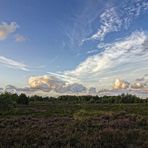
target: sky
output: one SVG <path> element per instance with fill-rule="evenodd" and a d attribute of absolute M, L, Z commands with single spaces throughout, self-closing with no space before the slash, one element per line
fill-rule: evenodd
<path fill-rule="evenodd" d="M 18 93 L 25 93 L 29 95 L 33 95 L 35 94 L 45 96 L 70 94 L 113 95 L 123 93 L 130 93 L 147 97 L 148 95 L 148 32 L 148 0 L 124 0 L 122 1 L 116 0 L 45 0 L 0 0 L 0 92 L 7 91 Z"/>

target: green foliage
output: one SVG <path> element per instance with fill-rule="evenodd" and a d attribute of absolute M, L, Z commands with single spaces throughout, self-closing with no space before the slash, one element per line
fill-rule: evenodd
<path fill-rule="evenodd" d="M 65 96 L 60 96 L 56 99 L 54 100 L 60 103 L 64 102 L 67 103 L 73 103 L 77 104 L 82 103 L 86 103 L 93 104 L 93 103 L 97 104 L 101 103 L 102 104 L 109 104 L 116 103 L 114 104 L 121 103 L 146 103 L 148 99 L 142 99 L 134 95 L 128 94 L 121 94 L 123 95 L 115 96 L 101 96 L 103 97 L 95 96 L 67 96 L 69 95 Z"/>
<path fill-rule="evenodd" d="M 54 104 L 60 103 L 69 104 L 110 104 L 127 103 L 147 103 L 148 101 L 148 99 L 142 99 L 134 95 L 128 94 L 124 94 L 116 96 L 88 96 L 90 95 L 84 96 L 70 96 L 68 95 L 64 96 L 60 96 L 56 98 L 54 97 L 44 97 L 35 95 L 30 97 L 29 97 L 24 94 L 22 94 L 20 95 L 7 93 L 5 94 L 0 95 L 0 98 L 3 95 L 5 95 L 5 97 L 11 98 L 13 102 L 16 102 L 18 104 L 25 104 L 25 105 L 29 104 L 30 100 L 32 102 L 48 102 Z"/>
<path fill-rule="evenodd" d="M 9 97 L 14 101 L 12 102 L 16 102 L 17 101 L 19 97 L 18 94 L 9 94 Z"/>
<path fill-rule="evenodd" d="M 148 101 L 148 99 L 143 99 L 139 98 L 136 96 L 128 94 L 124 94 L 117 96 L 101 96 L 103 97 L 95 96 L 60 96 L 56 98 L 54 97 L 49 97 L 33 96 L 29 97 L 24 94 L 19 95 L 15 94 L 6 93 L 4 94 L 0 94 L 0 114 L 3 115 L 26 115 L 30 114 L 37 115 L 42 115 L 46 116 L 57 115 L 63 116 L 67 115 L 74 116 L 72 115 L 82 109 L 87 109 L 92 107 L 97 111 L 98 111 L 98 107 L 102 110 L 104 111 L 104 109 L 108 111 L 117 111 L 128 110 L 129 112 L 136 113 L 147 114 L 148 111 L 145 108 L 146 105 Z M 30 102 L 30 108 L 25 108 L 25 106 L 29 104 Z M 11 111 L 2 113 L 5 110 L 10 110 L 11 108 Z M 133 105 L 131 109 L 130 104 Z M 140 107 L 137 109 L 136 106 Z M 127 104 L 128 105 L 123 105 L 123 104 Z M 144 107 L 142 109 L 141 106 L 142 106 Z M 22 109 L 22 105 L 24 106 Z"/>
<path fill-rule="evenodd" d="M 29 97 L 28 97 L 24 94 L 19 95 L 15 94 L 11 94 L 11 93 L 6 92 L 2 94 L 0 94 L 0 111 L 6 111 L 11 110 L 15 108 L 17 104 L 28 105 L 29 103 Z"/>
<path fill-rule="evenodd" d="M 94 110 L 90 110 L 80 109 L 79 111 L 73 114 L 74 119 L 79 120 L 84 120 L 95 117 L 98 117 L 102 115 L 111 115 L 112 113 L 108 111 L 104 111 Z"/>
<path fill-rule="evenodd" d="M 13 98 L 11 98 L 9 93 L 4 93 L 6 94 L 1 94 L 0 97 L 0 110 L 9 110 L 14 107 L 14 103 L 12 99 Z"/>
<path fill-rule="evenodd" d="M 21 94 L 16 101 L 18 103 L 16 104 L 28 105 L 29 103 L 29 99 L 25 94 Z"/>

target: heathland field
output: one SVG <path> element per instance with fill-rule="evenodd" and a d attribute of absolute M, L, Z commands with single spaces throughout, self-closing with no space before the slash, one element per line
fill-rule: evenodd
<path fill-rule="evenodd" d="M 17 148 L 22 147 L 29 148 L 36 147 L 56 147 L 54 148 L 63 147 L 67 148 L 71 147 L 90 148 L 90 147 L 103 148 L 147 148 L 148 144 L 148 106 L 147 101 L 139 101 L 139 103 L 95 103 L 97 102 L 90 103 L 90 100 L 78 103 L 78 102 L 62 100 L 63 101 L 53 101 L 53 97 L 51 101 L 41 100 L 31 100 L 31 97 L 29 103 L 17 103 L 12 107 L 5 109 L 1 108 L 0 113 L 0 148 L 11 147 Z M 1 105 L 2 107 L 2 100 Z"/>

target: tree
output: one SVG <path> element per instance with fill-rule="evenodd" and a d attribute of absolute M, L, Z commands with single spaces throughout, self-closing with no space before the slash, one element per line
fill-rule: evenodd
<path fill-rule="evenodd" d="M 1 94 L 0 97 L 0 110 L 9 110 L 14 107 L 14 104 L 12 99 L 11 98 L 9 93 L 4 93 L 6 94 Z"/>
<path fill-rule="evenodd" d="M 18 98 L 16 102 L 18 103 L 16 104 L 20 104 L 27 105 L 29 104 L 29 99 L 26 95 L 22 93 Z"/>

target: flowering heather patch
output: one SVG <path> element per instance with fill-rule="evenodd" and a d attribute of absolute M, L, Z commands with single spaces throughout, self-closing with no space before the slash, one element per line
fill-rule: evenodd
<path fill-rule="evenodd" d="M 127 115 L 119 114 L 110 114 L 108 115 L 104 115 L 96 116 L 91 118 L 91 117 L 85 120 L 78 120 L 71 117 L 55 117 L 39 118 L 28 116 L 5 118 L 0 118 L 0 147 L 98 147 L 115 147 L 113 148 L 120 147 L 140 147 L 146 148 L 148 141 L 148 120 L 147 116 L 133 115 L 125 114 Z"/>

